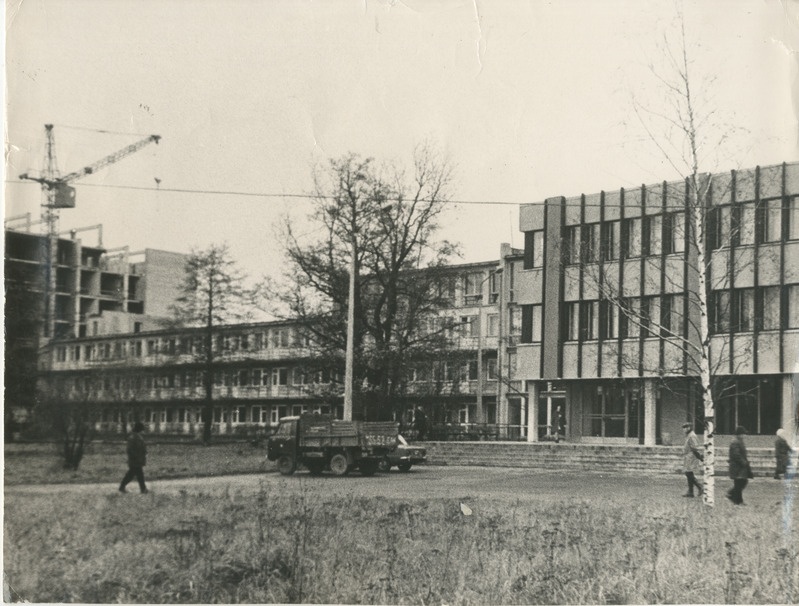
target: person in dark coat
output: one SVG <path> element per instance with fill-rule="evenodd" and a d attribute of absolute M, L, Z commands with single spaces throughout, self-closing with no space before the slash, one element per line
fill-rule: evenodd
<path fill-rule="evenodd" d="M 775 450 L 776 468 L 774 476 L 775 479 L 780 479 L 781 476 L 786 474 L 788 466 L 790 455 L 793 451 L 787 441 L 787 435 L 784 429 L 781 428 L 776 431 Z"/>
<path fill-rule="evenodd" d="M 132 434 L 128 438 L 127 446 L 128 470 L 122 480 L 118 490 L 123 493 L 126 492 L 126 485 L 135 477 L 137 480 L 142 494 L 148 492 L 145 482 L 143 468 L 146 464 L 146 445 L 141 434 L 144 430 L 144 425 L 140 422 L 136 422 L 134 426 Z"/>
<path fill-rule="evenodd" d="M 683 469 L 688 482 L 688 492 L 682 496 L 687 497 L 694 497 L 694 488 L 695 486 L 700 496 L 704 493 L 701 485 L 696 479 L 696 474 L 700 473 L 702 466 L 703 454 L 700 448 L 699 439 L 694 431 L 691 423 L 687 422 L 682 426 L 686 434 L 686 439 L 683 451 Z"/>
<path fill-rule="evenodd" d="M 729 476 L 734 482 L 734 486 L 727 494 L 727 498 L 737 505 L 743 505 L 743 491 L 748 484 L 748 480 L 752 477 L 752 473 L 743 438 L 746 433 L 746 429 L 742 426 L 738 426 L 735 431 L 735 437 L 731 443 L 729 449 Z"/>
<path fill-rule="evenodd" d="M 416 432 L 416 440 L 424 440 L 427 432 L 427 421 L 426 416 L 424 412 L 421 407 L 417 407 L 414 416 L 413 426 Z"/>

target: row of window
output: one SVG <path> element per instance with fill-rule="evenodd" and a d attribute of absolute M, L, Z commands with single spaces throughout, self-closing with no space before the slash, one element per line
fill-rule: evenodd
<path fill-rule="evenodd" d="M 606 300 L 589 300 L 563 303 L 562 333 L 566 341 L 646 337 L 671 337 L 684 335 L 685 296 L 681 293 L 624 299 L 618 302 Z M 728 290 L 712 293 L 709 303 L 710 331 L 715 334 L 799 328 L 799 283 L 784 287 L 774 286 Z M 516 334 L 515 327 L 520 324 L 521 343 L 536 343 L 542 340 L 542 305 L 521 305 L 510 310 L 510 334 Z"/>
<path fill-rule="evenodd" d="M 200 355 L 204 351 L 205 338 L 200 337 L 171 337 L 112 341 L 67 347 L 63 346 L 56 348 L 56 358 L 58 362 L 88 360 L 99 360 L 136 358 L 160 355 L 172 356 L 177 355 Z M 290 328 L 280 328 L 261 333 L 219 334 L 214 337 L 212 345 L 214 353 L 218 354 L 227 352 L 246 351 L 255 351 L 273 348 L 303 347 L 309 345 L 309 339 L 300 333 Z"/>
<path fill-rule="evenodd" d="M 596 223 L 566 226 L 562 235 L 565 262 L 575 264 L 633 258 L 663 254 L 682 253 L 685 249 L 685 215 L 682 211 Z M 799 197 L 791 197 L 785 205 L 781 199 L 766 200 L 757 205 L 753 202 L 715 207 L 708 213 L 708 243 L 711 249 L 782 241 L 784 234 L 790 240 L 799 239 Z M 524 269 L 542 267 L 544 256 L 544 230 L 525 232 Z"/>
<path fill-rule="evenodd" d="M 242 423 L 277 424 L 280 418 L 292 415 L 297 416 L 305 413 L 330 414 L 332 408 L 327 405 L 320 405 L 297 404 L 293 405 L 259 406 L 213 407 L 212 419 L 213 423 L 226 423 L 237 424 Z M 159 424 L 170 423 L 202 423 L 202 409 L 197 407 L 191 408 L 172 408 L 145 408 L 139 413 L 128 409 L 114 408 L 106 408 L 101 411 L 99 421 L 105 423 L 132 423 L 135 419 L 145 423 Z"/>

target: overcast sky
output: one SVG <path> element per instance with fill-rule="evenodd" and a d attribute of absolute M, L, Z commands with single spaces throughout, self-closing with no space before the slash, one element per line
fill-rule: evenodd
<path fill-rule="evenodd" d="M 37 219 L 42 195 L 37 183 L 18 183 L 18 174 L 43 168 L 45 122 L 54 124 L 57 158 L 62 173 L 73 171 L 149 134 L 160 134 L 163 140 L 77 183 L 77 208 L 61 211 L 61 230 L 103 223 L 105 247 L 155 248 L 182 252 L 226 240 L 249 275 L 279 274 L 281 256 L 274 228 L 287 212 L 299 220 L 311 211 L 310 200 L 169 192 L 165 189 L 216 190 L 258 193 L 309 193 L 313 165 L 349 151 L 399 163 L 409 163 L 414 146 L 425 140 L 437 145 L 457 167 L 452 196 L 458 200 L 507 202 L 511 205 L 450 205 L 441 236 L 463 243 L 464 262 L 497 259 L 501 241 L 521 246 L 517 204 L 650 183 L 677 176 L 634 122 L 630 96 L 657 110 L 664 100 L 647 65 L 663 68 L 662 37 L 674 35 L 675 2 L 503 1 L 246 1 L 20 0 L 7 3 L 7 133 L 6 216 L 29 212 Z M 795 1 L 685 2 L 683 8 L 698 95 L 738 128 L 726 155 L 710 171 L 799 160 L 797 141 L 799 10 Z M 85 232 L 86 244 L 96 245 L 94 233 Z M 152 188 L 135 190 L 108 186 Z"/>

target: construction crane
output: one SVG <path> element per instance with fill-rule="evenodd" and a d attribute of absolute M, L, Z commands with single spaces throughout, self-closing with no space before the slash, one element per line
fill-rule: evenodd
<path fill-rule="evenodd" d="M 67 184 L 88 175 L 89 175 L 134 153 L 152 142 L 158 143 L 161 137 L 157 135 L 151 135 L 118 151 L 103 158 L 92 164 L 62 176 L 58 176 L 53 129 L 53 124 L 46 124 L 46 151 L 44 175 L 40 177 L 31 176 L 27 173 L 21 174 L 19 178 L 25 180 L 30 180 L 40 183 L 45 194 L 45 200 L 43 204 L 42 221 L 46 224 L 48 234 L 52 236 L 57 235 L 58 227 L 57 223 L 58 217 L 57 209 L 64 208 L 73 208 L 75 204 L 75 190 Z"/>
<path fill-rule="evenodd" d="M 75 189 L 68 185 L 71 182 L 91 174 L 136 152 L 152 142 L 158 144 L 161 137 L 157 135 L 151 135 L 76 171 L 60 176 L 57 164 L 52 124 L 45 124 L 46 138 L 45 165 L 41 176 L 32 176 L 27 173 L 20 174 L 20 179 L 34 181 L 41 184 L 44 195 L 42 206 L 42 223 L 46 225 L 47 239 L 45 289 L 45 339 L 54 337 L 55 315 L 56 269 L 58 241 L 58 210 L 62 208 L 73 208 L 75 204 Z"/>

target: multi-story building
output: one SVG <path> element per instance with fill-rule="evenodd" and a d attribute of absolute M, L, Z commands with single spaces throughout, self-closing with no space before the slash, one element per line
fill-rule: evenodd
<path fill-rule="evenodd" d="M 6 296 L 5 319 L 6 338 L 5 393 L 6 411 L 15 410 L 19 421 L 34 405 L 36 377 L 40 349 L 52 338 L 60 339 L 118 332 L 132 332 L 156 328 L 159 319 L 169 316 L 169 306 L 174 302 L 184 271 L 185 255 L 150 249 L 133 254 L 127 248 L 111 249 L 87 245 L 73 233 L 71 238 L 58 238 L 56 252 L 54 307 L 50 310 L 45 295 L 48 273 L 48 235 L 5 229 L 5 282 Z"/>
<path fill-rule="evenodd" d="M 98 429 L 121 432 L 123 421 L 138 419 L 148 423 L 152 431 L 194 433 L 200 431 L 201 409 L 205 401 L 204 376 L 207 366 L 201 354 L 203 328 L 173 328 L 121 334 L 90 333 L 77 338 L 56 340 L 51 343 L 48 376 L 51 390 L 65 398 L 91 403 L 99 414 Z M 421 405 L 435 425 L 455 434 L 485 431 L 498 432 L 497 426 L 509 423 L 497 405 L 500 377 L 497 352 L 501 327 L 499 312 L 501 279 L 496 261 L 454 266 L 447 271 L 450 303 L 429 326 L 429 330 L 445 330 L 451 348 L 442 354 L 427 357 L 408 366 L 406 380 L 400 392 L 399 420 L 410 421 L 410 411 Z M 214 430 L 220 433 L 238 432 L 277 423 L 279 417 L 309 411 L 342 413 L 342 369 L 325 367 L 297 325 L 290 322 L 266 322 L 220 326 L 214 330 L 213 412 Z"/>
<path fill-rule="evenodd" d="M 698 303 L 698 242 L 703 242 L 707 262 L 711 368 L 713 375 L 717 434 L 732 434 L 738 424 L 745 426 L 752 435 L 772 436 L 779 426 L 791 431 L 797 423 L 797 388 L 795 376 L 799 351 L 799 164 L 784 164 L 703 177 L 701 186 L 708 187 L 708 234 L 698 240 L 686 226 L 689 182 L 672 182 L 565 198 L 559 197 L 521 207 L 520 226 L 525 235 L 523 269 L 515 277 L 514 298 L 521 310 L 521 333 L 518 345 L 507 352 L 514 356 L 515 380 L 524 382 L 532 441 L 542 435 L 533 428 L 551 425 L 559 407 L 564 420 L 566 438 L 572 441 L 632 442 L 650 445 L 680 440 L 682 422 L 694 419 L 700 428 L 704 412 L 697 383 L 699 346 L 697 328 L 703 320 Z"/>

